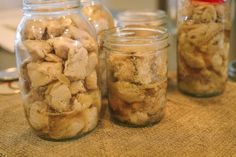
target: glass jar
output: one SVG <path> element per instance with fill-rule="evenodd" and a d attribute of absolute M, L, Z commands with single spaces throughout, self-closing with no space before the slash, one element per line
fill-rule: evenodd
<path fill-rule="evenodd" d="M 96 30 L 97 34 L 99 34 L 103 31 L 109 29 L 114 28 L 114 23 L 112 15 L 108 9 L 102 4 L 100 0 L 81 0 L 83 6 L 82 11 L 83 14 L 88 17 L 89 21 L 92 23 Z"/>
<path fill-rule="evenodd" d="M 151 27 L 156 28 L 162 26 L 166 26 L 167 24 L 167 17 L 165 11 L 159 10 L 154 12 L 148 11 L 128 11 L 122 12 L 117 15 L 118 22 L 118 26 L 125 27 Z"/>
<path fill-rule="evenodd" d="M 167 58 L 168 36 L 166 29 L 135 28 L 127 27 L 122 28 L 117 28 L 106 32 L 104 40 L 104 50 L 107 56 L 107 74 L 108 94 L 109 106 L 112 118 L 116 121 L 133 126 L 144 126 L 156 123 L 160 121 L 164 114 L 164 109 L 166 102 L 167 78 Z"/>
<path fill-rule="evenodd" d="M 230 33 L 231 29 L 230 10 L 230 0 L 181 0 L 177 2 L 179 7 L 178 18 L 178 87 L 183 93 L 199 97 L 207 97 L 222 94 L 226 86 L 227 78 L 228 57 L 230 45 Z"/>
<path fill-rule="evenodd" d="M 96 35 L 89 23 L 81 13 L 79 8 L 80 4 L 78 0 L 66 0 L 62 1 L 54 0 L 24 0 L 24 15 L 18 28 L 15 46 L 18 67 L 20 75 L 20 83 L 26 117 L 30 125 L 39 137 L 50 140 L 61 140 L 73 138 L 83 135 L 91 131 L 97 126 L 101 107 L 101 95 L 97 80 L 98 52 L 98 47 L 96 41 Z"/>

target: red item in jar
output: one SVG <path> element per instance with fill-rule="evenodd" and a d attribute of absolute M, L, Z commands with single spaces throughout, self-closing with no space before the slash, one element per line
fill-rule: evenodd
<path fill-rule="evenodd" d="M 201 2 L 214 3 L 219 3 L 217 4 L 221 3 L 224 3 L 226 1 L 224 0 L 192 0 L 195 1 Z"/>

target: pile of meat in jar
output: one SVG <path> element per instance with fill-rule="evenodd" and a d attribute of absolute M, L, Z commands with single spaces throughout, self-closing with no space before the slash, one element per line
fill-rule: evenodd
<path fill-rule="evenodd" d="M 108 90 L 109 104 L 112 114 L 113 118 L 121 122 L 131 125 L 139 126 L 143 126 L 159 122 L 164 114 L 164 107 L 166 102 L 167 74 L 167 60 L 166 51 L 158 54 L 151 54 L 139 53 L 137 47 L 135 52 L 128 54 L 124 55 L 110 52 L 107 59 L 108 67 Z"/>
<path fill-rule="evenodd" d="M 94 129 L 98 123 L 101 106 L 100 90 L 98 88 L 97 73 L 96 69 L 98 65 L 98 49 L 96 41 L 87 29 L 87 27 L 82 21 L 80 17 L 76 15 L 71 15 L 58 18 L 39 19 L 27 21 L 25 28 L 22 33 L 23 38 L 22 51 L 31 55 L 22 63 L 20 72 L 21 78 L 21 84 L 24 97 L 24 103 L 26 115 L 29 122 L 33 129 L 42 137 L 54 139 L 60 139 L 69 138 L 86 133 Z"/>
<path fill-rule="evenodd" d="M 186 5 L 180 14 L 184 20 L 182 24 L 181 23 L 179 28 L 178 45 L 178 51 L 179 55 L 178 60 L 178 71 L 179 85 L 180 89 L 186 92 L 191 93 L 197 93 L 201 94 L 206 93 L 218 93 L 222 92 L 226 82 L 227 78 L 227 71 L 228 57 L 230 38 L 229 36 L 230 32 L 230 9 L 228 5 L 224 3 L 216 4 L 196 2 L 191 2 L 191 4 Z"/>

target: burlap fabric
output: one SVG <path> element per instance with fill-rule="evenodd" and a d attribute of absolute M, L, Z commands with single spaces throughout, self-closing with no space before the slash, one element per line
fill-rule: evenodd
<path fill-rule="evenodd" d="M 51 142 L 43 140 L 34 135 L 30 129 L 25 119 L 23 109 L 19 95 L 11 96 L 0 96 L 0 157 L 236 157 L 236 83 L 229 82 L 226 91 L 224 95 L 208 99 L 200 99 L 188 97 L 181 94 L 177 91 L 174 79 L 171 79 L 168 95 L 168 103 L 166 109 L 166 115 L 160 123 L 152 127 L 146 128 L 129 128 L 120 126 L 112 123 L 109 119 L 109 114 L 104 117 L 98 127 L 91 133 L 79 139 L 65 142 Z"/>

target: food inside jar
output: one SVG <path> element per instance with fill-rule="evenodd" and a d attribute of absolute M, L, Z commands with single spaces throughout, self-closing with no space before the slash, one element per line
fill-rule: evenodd
<path fill-rule="evenodd" d="M 37 134 L 44 138 L 59 140 L 63 139 L 72 138 L 86 133 L 94 129 L 98 123 L 101 106 L 101 97 L 100 90 L 98 86 L 97 76 L 98 58 L 98 47 L 96 41 L 77 15 L 71 15 L 58 18 L 46 18 L 30 20 L 27 22 L 22 32 L 23 41 L 22 44 L 22 49 L 29 54 L 28 58 L 21 65 L 20 71 L 25 110 L 28 121 Z"/>
<path fill-rule="evenodd" d="M 227 82 L 227 72 L 228 58 L 230 39 L 230 30 L 231 26 L 230 21 L 230 6 L 226 3 L 197 3 L 193 2 L 185 5 L 179 15 L 185 19 L 180 23 L 179 27 L 178 40 L 178 75 L 179 89 L 185 93 L 190 94 L 196 96 L 208 96 L 220 94 L 224 91 L 226 80 Z"/>
<path fill-rule="evenodd" d="M 112 113 L 113 118 L 121 122 L 132 125 L 139 126 L 143 126 L 155 123 L 159 121 L 162 117 L 164 113 L 164 108 L 166 101 L 166 94 L 167 82 L 166 78 L 167 72 L 167 62 L 165 57 L 160 54 L 166 55 L 163 52 L 157 55 L 148 55 L 150 54 L 139 55 L 133 52 L 132 55 L 121 55 L 114 53 L 110 52 L 108 58 L 108 77 L 109 103 L 110 109 Z"/>
<path fill-rule="evenodd" d="M 89 5 L 85 4 L 85 5 L 82 10 L 82 11 L 88 18 L 92 23 L 95 27 L 97 33 L 99 34 L 103 31 L 114 27 L 114 23 L 112 15 L 110 14 L 108 10 L 101 5 L 103 4 L 93 4 Z"/>

